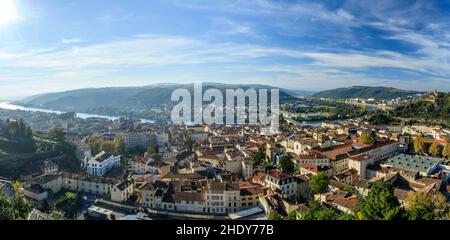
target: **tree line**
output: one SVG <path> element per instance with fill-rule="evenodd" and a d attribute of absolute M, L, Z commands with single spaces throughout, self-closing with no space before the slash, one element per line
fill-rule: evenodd
<path fill-rule="evenodd" d="M 11 153 L 31 153 L 36 151 L 36 142 L 33 137 L 33 132 L 31 128 L 26 124 L 24 120 L 20 119 L 16 120 L 5 119 L 4 121 L 0 120 L 0 134 L 4 139 L 0 143 L 0 149 L 6 152 Z"/>
<path fill-rule="evenodd" d="M 123 154 L 126 152 L 124 139 L 120 138 L 119 138 L 113 141 L 108 140 L 104 140 L 96 138 L 90 138 L 88 142 L 92 154 L 95 155 L 103 151 L 110 153 L 113 153 L 119 155 Z"/>
<path fill-rule="evenodd" d="M 423 141 L 422 139 L 418 138 L 417 138 L 413 141 L 412 146 L 412 151 L 413 149 L 415 153 L 422 155 L 430 155 L 434 157 L 442 157 L 446 158 L 450 160 L 450 143 L 446 144 L 447 145 L 442 146 L 437 142 L 435 141 L 431 143 Z"/>

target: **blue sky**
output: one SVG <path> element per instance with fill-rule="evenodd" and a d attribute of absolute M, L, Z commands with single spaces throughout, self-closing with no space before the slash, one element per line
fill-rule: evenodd
<path fill-rule="evenodd" d="M 356 85 L 387 86 L 416 90 L 450 91 L 450 1 L 367 0 L 301 1 L 232 0 L 228 1 L 172 0 L 135 0 L 131 1 L 109 0 L 0 0 L 14 6 L 8 13 L 9 17 L 0 17 L 0 99 L 49 92 L 89 87 L 149 85 L 153 83 L 205 81 L 231 83 L 255 83 L 268 84 L 293 89 L 317 90 Z"/>

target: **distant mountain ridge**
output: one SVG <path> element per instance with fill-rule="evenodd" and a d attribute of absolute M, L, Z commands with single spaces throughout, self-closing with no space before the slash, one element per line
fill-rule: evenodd
<path fill-rule="evenodd" d="M 357 98 L 367 98 L 386 99 L 390 99 L 399 97 L 403 97 L 417 94 L 422 93 L 415 91 L 405 90 L 389 87 L 381 87 L 359 86 L 352 86 L 354 87 L 339 88 L 323 91 L 317 93 L 312 95 L 313 97 L 322 98 L 338 99 Z"/>
<path fill-rule="evenodd" d="M 174 90 L 180 88 L 184 88 L 193 91 L 193 83 L 189 84 L 160 84 L 138 87 L 118 87 L 96 88 L 91 88 L 44 94 L 29 97 L 16 103 L 27 106 L 69 112 L 76 112 L 91 113 L 114 116 L 126 116 L 133 115 L 134 117 L 151 118 L 155 113 L 150 110 L 155 107 L 171 104 L 171 95 Z M 220 90 L 224 93 L 225 89 L 234 88 L 238 88 L 247 89 L 249 88 L 260 89 L 264 88 L 269 89 L 275 88 L 267 85 L 253 84 L 233 84 L 211 83 L 203 83 L 203 90 L 211 88 L 216 88 Z M 287 99 L 292 97 L 287 90 L 280 89 L 280 101 Z"/>
<path fill-rule="evenodd" d="M 303 90 L 297 90 L 283 89 L 283 91 L 284 91 L 288 94 L 292 96 L 300 97 L 311 96 L 315 93 L 315 92 Z"/>

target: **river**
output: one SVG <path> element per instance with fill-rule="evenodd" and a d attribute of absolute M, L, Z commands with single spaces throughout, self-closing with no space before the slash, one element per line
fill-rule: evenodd
<path fill-rule="evenodd" d="M 61 114 L 66 112 L 36 108 L 26 107 L 12 104 L 9 102 L 0 102 L 0 109 L 13 110 L 27 111 L 34 112 L 39 112 L 50 113 Z M 93 114 L 80 113 L 76 113 L 76 117 L 83 119 L 94 118 L 100 118 L 107 119 L 113 121 L 119 119 L 119 117 L 110 116 Z M 144 119 L 140 119 L 142 122 L 147 123 L 154 123 L 154 121 L 152 120 Z"/>

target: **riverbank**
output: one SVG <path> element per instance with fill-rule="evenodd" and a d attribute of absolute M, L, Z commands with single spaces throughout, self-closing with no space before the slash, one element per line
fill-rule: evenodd
<path fill-rule="evenodd" d="M 20 105 L 13 104 L 9 102 L 0 102 L 0 109 L 11 110 L 24 111 L 35 112 L 39 112 L 57 114 L 63 114 L 67 112 L 53 110 L 37 108 L 20 106 Z M 110 116 L 94 114 L 81 113 L 75 112 L 77 118 L 85 119 L 92 118 L 98 118 L 107 119 L 113 121 L 118 119 L 121 117 L 114 116 Z M 156 122 L 154 120 L 144 119 L 138 119 L 145 123 L 152 123 Z"/>

